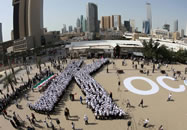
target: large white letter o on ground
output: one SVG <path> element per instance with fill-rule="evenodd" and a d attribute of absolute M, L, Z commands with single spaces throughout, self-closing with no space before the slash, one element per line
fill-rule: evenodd
<path fill-rule="evenodd" d="M 151 95 L 157 93 L 159 90 L 159 88 L 157 84 L 151 80 L 147 78 L 143 77 L 132 77 L 125 79 L 124 82 L 123 81 L 125 87 L 130 91 L 136 94 L 143 95 Z M 140 90 L 135 88 L 131 83 L 133 80 L 143 80 L 147 82 L 151 85 L 152 88 L 151 89 L 146 91 L 144 90 Z"/>
<path fill-rule="evenodd" d="M 175 79 L 171 77 L 164 76 L 160 76 L 158 77 L 157 78 L 157 82 L 164 88 L 170 91 L 175 92 L 181 92 L 185 91 L 185 86 L 183 85 L 179 85 L 179 88 L 172 88 L 165 83 L 164 83 L 163 79 L 169 79 L 174 81 Z"/>

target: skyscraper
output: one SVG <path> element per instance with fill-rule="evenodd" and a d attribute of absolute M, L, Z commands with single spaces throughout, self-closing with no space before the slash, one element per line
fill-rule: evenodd
<path fill-rule="evenodd" d="M 174 23 L 174 32 L 177 32 L 178 30 L 178 20 L 175 20 Z"/>
<path fill-rule="evenodd" d="M 150 26 L 150 30 L 152 30 L 152 17 L 151 4 L 150 3 L 146 3 L 147 13 L 147 21 L 149 21 Z"/>
<path fill-rule="evenodd" d="M 107 30 L 111 28 L 110 23 L 110 16 L 102 16 L 101 19 L 101 29 L 103 30 Z"/>
<path fill-rule="evenodd" d="M 164 24 L 163 27 L 163 29 L 167 30 L 169 33 L 170 29 L 170 25 L 168 24 Z"/>
<path fill-rule="evenodd" d="M 149 21 L 143 21 L 143 33 L 148 34 L 150 34 L 150 25 Z"/>
<path fill-rule="evenodd" d="M 80 19 L 78 17 L 76 23 L 77 28 L 80 28 Z"/>
<path fill-rule="evenodd" d="M 99 28 L 97 27 L 99 27 L 98 22 L 98 9 L 96 4 L 92 3 L 88 3 L 87 8 L 87 26 L 88 30 L 86 31 L 90 32 L 94 32 L 92 33 L 99 32 Z"/>
<path fill-rule="evenodd" d="M 187 23 L 186 26 L 186 31 L 185 35 L 187 36 Z"/>
<path fill-rule="evenodd" d="M 67 24 L 63 24 L 62 34 L 66 33 L 67 32 L 66 25 Z"/>
<path fill-rule="evenodd" d="M 130 22 L 131 21 L 124 21 L 124 26 L 126 31 L 129 32 L 131 31 Z"/>
<path fill-rule="evenodd" d="M 87 21 L 85 17 L 83 20 L 83 26 L 82 31 L 85 32 L 87 31 Z"/>
<path fill-rule="evenodd" d="M 130 22 L 131 31 L 129 32 L 135 32 L 135 20 L 131 19 L 129 20 Z"/>
<path fill-rule="evenodd" d="M 13 0 L 13 24 L 14 40 L 21 39 L 25 37 L 32 36 L 35 44 L 35 47 L 37 47 L 41 46 L 41 37 L 43 34 L 43 0 Z"/>
<path fill-rule="evenodd" d="M 83 32 L 83 26 L 84 18 L 82 14 L 80 17 L 80 22 L 81 32 Z"/>
<path fill-rule="evenodd" d="M 181 38 L 185 37 L 184 36 L 184 29 L 181 29 Z"/>
<path fill-rule="evenodd" d="M 110 24 L 111 28 L 119 30 L 121 26 L 121 15 L 113 15 L 111 16 L 111 20 Z"/>
<path fill-rule="evenodd" d="M 70 24 L 69 28 L 69 32 L 70 34 L 73 30 L 73 28 Z"/>
<path fill-rule="evenodd" d="M 3 42 L 2 31 L 2 23 L 0 23 L 0 43 Z"/>

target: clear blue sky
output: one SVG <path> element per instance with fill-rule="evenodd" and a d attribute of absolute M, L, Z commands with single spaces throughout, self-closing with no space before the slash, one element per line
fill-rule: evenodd
<path fill-rule="evenodd" d="M 187 19 L 187 0 L 44 0 L 44 27 L 47 27 L 48 31 L 55 30 L 61 30 L 64 24 L 71 25 L 75 26 L 77 18 L 82 14 L 86 17 L 86 4 L 89 2 L 95 2 L 98 6 L 99 20 L 101 16 L 107 16 L 115 14 L 120 14 L 122 17 L 122 21 L 130 19 L 135 19 L 137 28 L 142 31 L 142 21 L 146 19 L 146 8 L 145 3 L 150 1 L 152 8 L 153 28 L 161 28 L 163 24 L 168 23 L 171 25 L 171 31 L 173 31 L 173 26 L 174 20 L 179 19 L 179 29 L 186 29 Z M 13 13 L 12 0 L 1 0 L 0 9 L 0 21 L 3 25 L 3 40 L 6 41 L 11 39 L 11 31 L 13 28 Z"/>

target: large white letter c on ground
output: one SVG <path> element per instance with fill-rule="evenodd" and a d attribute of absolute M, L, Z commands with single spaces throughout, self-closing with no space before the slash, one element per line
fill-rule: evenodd
<path fill-rule="evenodd" d="M 132 77 L 125 79 L 124 82 L 123 81 L 125 87 L 130 91 L 136 94 L 143 95 L 151 95 L 157 93 L 159 90 L 159 88 L 157 84 L 151 80 L 147 78 L 143 77 Z M 151 89 L 146 91 L 137 89 L 130 83 L 134 80 L 138 80 L 137 79 L 146 81 L 147 82 L 151 85 L 152 88 Z"/>
<path fill-rule="evenodd" d="M 183 85 L 179 85 L 179 88 L 172 88 L 165 83 L 164 83 L 163 79 L 169 79 L 174 81 L 175 79 L 171 77 L 164 76 L 160 76 L 158 77 L 157 78 L 157 82 L 164 88 L 170 91 L 175 92 L 181 92 L 185 91 L 185 86 Z"/>

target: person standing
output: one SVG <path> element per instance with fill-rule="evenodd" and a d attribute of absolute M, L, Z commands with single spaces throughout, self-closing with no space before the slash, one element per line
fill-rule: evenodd
<path fill-rule="evenodd" d="M 60 124 L 60 120 L 58 119 L 56 119 L 56 122 L 59 127 L 59 129 L 61 129 Z"/>
<path fill-rule="evenodd" d="M 31 113 L 32 119 L 36 121 L 36 118 L 34 114 L 35 113 Z"/>
<path fill-rule="evenodd" d="M 81 95 L 80 98 L 80 103 L 83 104 L 83 101 L 82 103 L 83 99 Z"/>
<path fill-rule="evenodd" d="M 172 99 L 172 94 L 170 92 L 167 100 L 167 101 L 171 101 Z"/>
<path fill-rule="evenodd" d="M 146 128 L 148 127 L 149 119 L 150 118 L 145 119 L 144 122 L 143 127 Z"/>
<path fill-rule="evenodd" d="M 15 129 L 17 129 L 17 127 L 13 120 L 10 119 L 10 122 Z"/>
<path fill-rule="evenodd" d="M 30 118 L 28 115 L 26 115 L 26 119 L 31 123 L 31 119 Z"/>
<path fill-rule="evenodd" d="M 55 130 L 54 123 L 53 125 L 52 121 L 51 119 L 50 123 L 52 130 Z"/>
<path fill-rule="evenodd" d="M 147 77 L 149 74 L 149 70 L 147 70 Z"/>
<path fill-rule="evenodd" d="M 163 125 L 161 125 L 158 130 L 164 130 Z"/>
<path fill-rule="evenodd" d="M 49 119 L 51 119 L 50 114 L 48 112 L 47 117 Z"/>
<path fill-rule="evenodd" d="M 72 124 L 72 130 L 75 130 L 75 125 L 72 121 L 71 126 Z"/>
<path fill-rule="evenodd" d="M 85 126 L 86 125 L 88 124 L 88 119 L 87 115 L 84 115 Z"/>
<path fill-rule="evenodd" d="M 129 128 L 130 128 L 132 123 L 130 119 L 127 123 L 127 130 L 129 130 Z"/>
<path fill-rule="evenodd" d="M 142 98 L 138 106 L 140 107 L 141 105 L 142 109 L 144 107 L 143 103 L 143 99 Z"/>
<path fill-rule="evenodd" d="M 131 105 L 129 99 L 127 99 L 127 103 L 126 108 L 131 107 Z"/>
<path fill-rule="evenodd" d="M 46 117 L 44 121 L 44 122 L 47 127 L 48 129 L 49 127 L 49 126 L 46 120 Z"/>
<path fill-rule="evenodd" d="M 70 113 L 69 115 L 69 110 L 70 109 L 66 108 L 65 107 L 64 114 L 66 118 L 66 120 L 68 120 Z"/>

